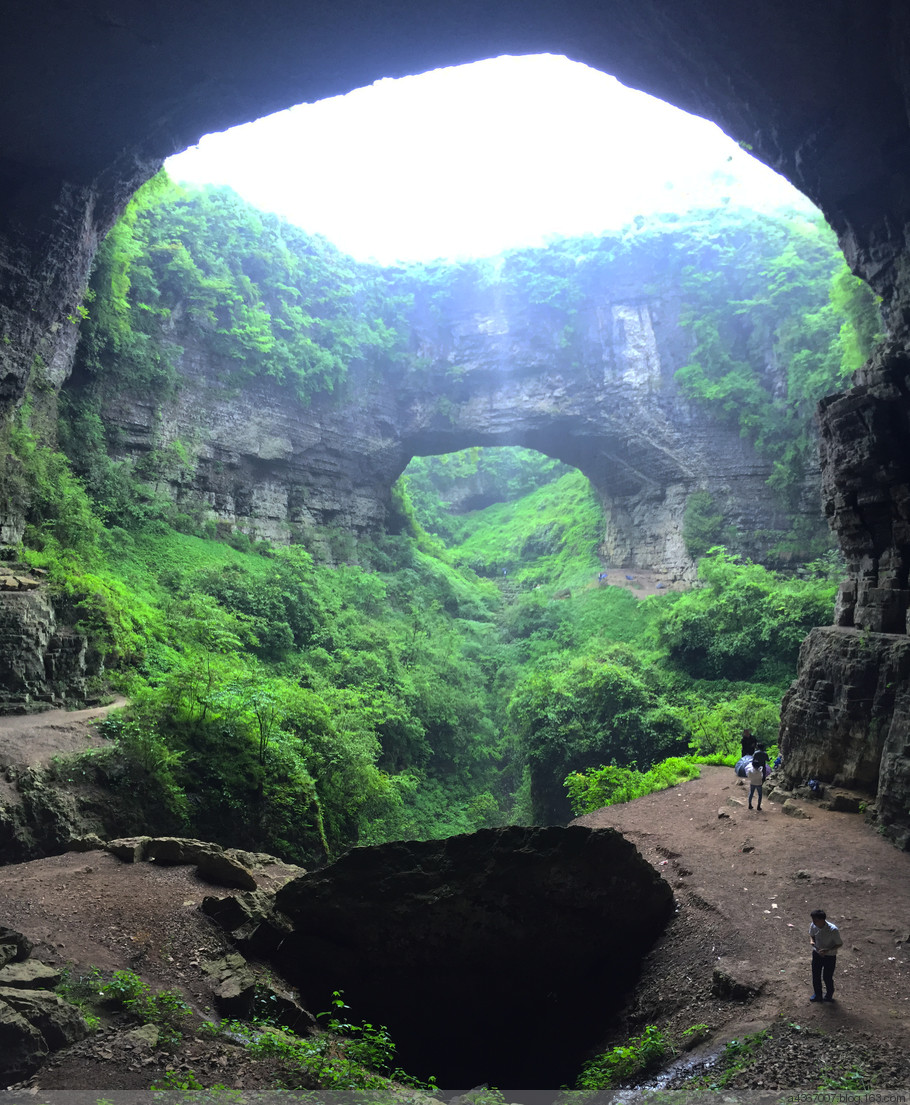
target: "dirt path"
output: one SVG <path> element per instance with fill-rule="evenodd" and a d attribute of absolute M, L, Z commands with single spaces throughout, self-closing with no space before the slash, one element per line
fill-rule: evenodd
<path fill-rule="evenodd" d="M 897 851 L 858 815 L 825 811 L 813 802 L 803 802 L 806 819 L 789 816 L 767 795 L 761 812 L 747 810 L 747 790 L 728 768 L 703 768 L 701 778 L 672 789 L 580 817 L 578 823 L 594 827 L 615 827 L 631 840 L 672 886 L 679 902 L 679 913 L 647 964 L 634 1017 L 684 1028 L 703 1021 L 728 1038 L 759 1023 L 784 1022 L 850 1037 L 876 1040 L 906 1056 L 910 1027 L 910 855 Z M 838 956 L 835 1003 L 810 1005 L 809 910 L 821 907 L 842 932 L 845 947 Z M 746 1004 L 720 1000 L 710 992 L 714 969 L 720 961 L 762 988 L 757 998 Z"/>
<path fill-rule="evenodd" d="M 626 568 L 607 568 L 604 580 L 594 577 L 588 585 L 592 587 L 617 587 L 630 591 L 636 598 L 642 598 L 690 589 L 691 584 L 678 580 L 674 580 L 666 573 L 648 569 Z"/>
<path fill-rule="evenodd" d="M 12 766 L 34 766 L 47 763 L 56 755 L 66 755 L 102 744 L 103 740 L 94 729 L 93 724 L 97 719 L 126 704 L 126 698 L 118 698 L 107 706 L 73 711 L 55 709 L 36 714 L 4 716 L 0 718 L 0 770 Z"/>

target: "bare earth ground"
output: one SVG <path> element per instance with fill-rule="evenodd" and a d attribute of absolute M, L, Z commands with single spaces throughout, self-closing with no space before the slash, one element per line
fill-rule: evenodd
<path fill-rule="evenodd" d="M 125 705 L 126 699 L 118 698 L 106 706 L 74 711 L 55 709 L 36 714 L 5 716 L 0 717 L 0 802 L 15 801 L 15 792 L 3 773 L 9 766 L 24 767 L 47 764 L 56 756 L 64 756 L 106 743 L 92 724 L 112 710 Z"/>
<path fill-rule="evenodd" d="M 637 598 L 643 598 L 657 594 L 665 594 L 672 591 L 688 590 L 691 585 L 682 581 L 674 581 L 666 574 L 645 569 L 629 568 L 608 568 L 606 581 L 599 581 L 595 576 L 588 586 L 595 587 L 603 586 L 616 587 L 628 590 Z"/>
<path fill-rule="evenodd" d="M 910 854 L 898 852 L 858 815 L 821 810 L 815 802 L 802 803 L 807 819 L 790 817 L 767 794 L 761 812 L 747 810 L 747 790 L 727 767 L 703 768 L 700 780 L 583 816 L 576 822 L 591 827 L 614 827 L 624 834 L 672 885 L 680 909 L 649 959 L 626 1027 L 634 1032 L 651 1023 L 681 1031 L 701 1022 L 711 1027 L 713 1044 L 774 1024 L 774 1044 L 762 1064 L 764 1088 L 814 1086 L 812 1063 L 823 1077 L 825 1066 L 841 1061 L 871 1069 L 879 1086 L 910 1088 Z M 812 1004 L 808 928 L 812 908 L 822 908 L 841 931 L 845 945 L 837 958 L 835 1003 Z M 735 965 L 734 974 L 762 985 L 758 997 L 744 1004 L 712 996 L 712 974 L 720 958 Z"/>
<path fill-rule="evenodd" d="M 624 833 L 672 886 L 680 908 L 645 964 L 639 989 L 613 1045 L 655 1023 L 678 1037 L 693 1024 L 706 1024 L 707 1039 L 692 1056 L 714 1056 L 726 1040 L 772 1026 L 758 1075 L 753 1068 L 731 1083 L 754 1089 L 815 1088 L 831 1067 L 862 1069 L 876 1088 L 910 1088 L 910 955 L 910 855 L 896 851 L 857 815 L 828 812 L 806 802 L 806 820 L 791 818 L 766 796 L 762 813 L 746 810 L 745 791 L 728 768 L 704 768 L 700 780 L 579 818 L 580 825 L 613 827 Z M 203 896 L 214 891 L 190 869 L 124 864 L 104 852 L 89 852 L 0 867 L 0 922 L 22 932 L 35 943 L 34 957 L 70 967 L 75 976 L 90 969 L 133 969 L 155 988 L 180 988 L 200 1019 L 212 1016 L 212 988 L 202 964 L 227 950 L 222 935 L 197 908 Z M 149 1047 L 131 1033 L 136 1026 L 114 1017 L 93 1036 L 53 1056 L 28 1084 L 33 1092 L 58 1088 L 104 1090 L 146 1089 L 169 1069 L 192 1070 L 203 1085 L 218 1083 L 249 1089 L 269 1088 L 277 1072 L 272 1065 L 252 1062 L 238 1045 L 191 1035 L 174 1055 Z M 85 746 L 85 715 L 47 716 L 38 745 L 33 741 L 35 717 L 0 721 L 0 768 Z M 846 944 L 838 958 L 836 1003 L 809 1005 L 809 909 L 822 907 L 841 929 Z M 720 959 L 761 989 L 748 1003 L 713 996 L 712 974 Z M 73 731 L 62 723 L 67 717 L 77 721 Z"/>

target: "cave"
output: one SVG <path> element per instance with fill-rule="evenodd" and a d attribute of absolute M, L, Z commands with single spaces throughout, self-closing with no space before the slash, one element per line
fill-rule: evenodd
<path fill-rule="evenodd" d="M 781 730 L 785 780 L 796 785 L 811 776 L 830 784 L 859 787 L 874 797 L 880 826 L 901 848 L 910 849 L 910 457 L 905 446 L 910 428 L 910 8 L 901 0 L 805 0 L 800 4 L 735 0 L 568 0 L 456 0 L 430 8 L 415 1 L 320 5 L 273 0 L 178 3 L 173 0 L 33 0 L 4 12 L 0 173 L 0 418 L 20 404 L 29 388 L 52 392 L 68 377 L 78 334 L 78 312 L 94 251 L 133 192 L 170 156 L 211 132 L 299 103 L 346 92 L 373 81 L 508 53 L 559 52 L 715 122 L 810 197 L 834 227 L 851 268 L 881 296 L 887 336 L 847 393 L 826 399 L 820 410 L 822 506 L 847 561 L 833 625 L 816 629 L 803 646 L 797 678 L 784 702 Z M 569 455 L 541 431 L 450 440 L 423 427 L 389 462 L 392 479 L 413 455 L 477 444 L 522 443 L 576 465 L 607 495 L 608 477 L 584 455 Z M 14 504 L 0 502 L 0 542 L 16 543 L 22 527 Z"/>
<path fill-rule="evenodd" d="M 68 375 L 78 334 L 78 310 L 94 250 L 135 188 L 154 173 L 165 158 L 210 132 L 301 102 L 338 94 L 378 79 L 509 53 L 555 52 L 609 72 L 628 84 L 713 120 L 811 198 L 835 229 L 849 264 L 881 296 L 887 336 L 846 393 L 826 400 L 820 408 L 822 505 L 848 563 L 832 626 L 817 628 L 804 645 L 798 676 L 785 701 L 781 732 L 785 778 L 796 784 L 811 775 L 830 783 L 861 786 L 876 797 L 880 825 L 900 847 L 910 848 L 910 757 L 907 740 L 910 676 L 905 659 L 910 605 L 910 463 L 905 444 L 910 426 L 910 121 L 910 10 L 902 0 L 804 0 L 803 4 L 648 0 L 484 2 L 460 0 L 430 10 L 418 3 L 302 5 L 285 0 L 184 4 L 173 2 L 35 0 L 5 13 L 2 53 L 3 109 L 0 131 L 0 409 L 7 413 L 22 401 L 28 386 L 52 392 Z M 15 543 L 22 523 L 11 503 L 0 506 L 0 539 Z M 865 754 L 874 731 L 875 757 Z"/>

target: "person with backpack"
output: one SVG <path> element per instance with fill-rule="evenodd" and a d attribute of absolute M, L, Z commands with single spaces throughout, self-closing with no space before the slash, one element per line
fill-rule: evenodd
<path fill-rule="evenodd" d="M 762 769 L 763 775 L 763 781 L 770 774 L 769 758 L 767 753 L 761 746 L 755 748 L 752 757 L 752 761 L 753 765 Z"/>
<path fill-rule="evenodd" d="M 837 951 L 844 944 L 837 926 L 827 921 L 825 911 L 816 908 L 810 913 L 811 921 L 809 932 L 812 951 L 812 969 L 813 991 L 810 1002 L 833 1001 L 834 986 L 833 981 Z M 822 985 L 824 981 L 825 993 L 822 997 Z"/>
<path fill-rule="evenodd" d="M 763 766 L 756 765 L 754 757 L 747 767 L 746 775 L 749 785 L 748 809 L 753 810 L 753 796 L 757 794 L 757 808 L 760 812 L 762 808 L 763 788 L 763 784 L 765 776 Z"/>

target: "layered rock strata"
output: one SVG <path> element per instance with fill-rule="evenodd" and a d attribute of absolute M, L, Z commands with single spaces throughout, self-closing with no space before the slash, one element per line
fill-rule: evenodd
<path fill-rule="evenodd" d="M 18 932 L 0 925 L 0 1088 L 22 1081 L 37 1070 L 50 1052 L 68 1045 L 87 1035 L 89 1030 L 79 1010 L 62 999 L 53 989 L 62 981 L 62 971 L 30 958 L 32 944 Z"/>
<path fill-rule="evenodd" d="M 98 654 L 89 648 L 88 639 L 60 617 L 43 581 L 23 566 L 4 564 L 0 566 L 0 714 L 86 701 L 88 679 L 101 672 L 102 662 Z"/>
<path fill-rule="evenodd" d="M 840 626 L 814 629 L 801 648 L 798 678 L 785 696 L 782 709 L 781 740 L 784 784 L 793 789 L 813 778 L 827 785 L 856 789 L 870 796 L 870 814 L 876 817 L 884 832 L 902 849 L 910 850 L 910 637 L 869 632 Z"/>
<path fill-rule="evenodd" d="M 237 391 L 224 387 L 229 369 L 201 351 L 191 332 L 180 334 L 179 388 L 175 397 L 164 402 L 122 394 L 109 401 L 103 414 L 118 445 L 118 456 L 140 461 L 153 450 L 189 457 L 160 476 L 156 485 L 190 513 L 274 542 L 301 540 L 318 527 L 338 526 L 358 534 L 376 530 L 389 523 L 391 487 L 413 456 L 450 452 L 476 445 L 524 445 L 577 467 L 588 476 L 604 504 L 607 521 L 601 552 L 607 564 L 660 569 L 674 578 L 693 579 L 695 568 L 682 539 L 682 519 L 690 494 L 708 489 L 744 554 L 761 560 L 791 522 L 767 485 L 772 460 L 759 457 L 734 427 L 721 426 L 679 394 L 673 375 L 691 353 L 690 338 L 679 325 L 677 298 L 647 299 L 644 284 L 661 279 L 656 271 L 641 273 L 642 286 L 591 297 L 577 315 L 581 337 L 568 355 L 561 324 L 521 303 L 503 303 L 495 288 L 444 325 L 414 320 L 412 368 L 379 378 L 364 368 L 354 369 L 341 394 L 317 396 L 308 407 L 296 402 L 272 380 L 260 379 Z M 808 524 L 822 527 L 815 472 L 807 479 L 802 510 Z"/>

